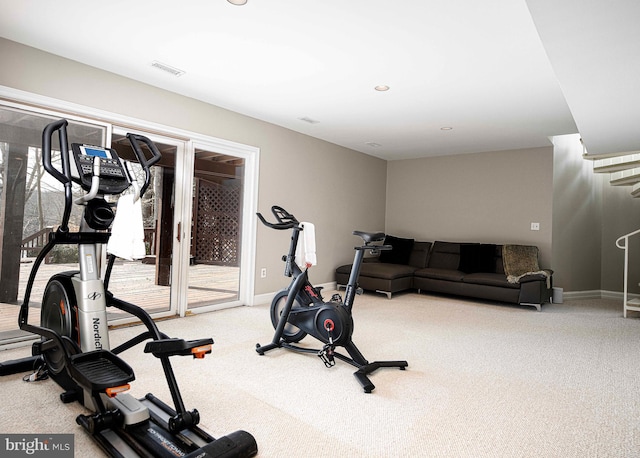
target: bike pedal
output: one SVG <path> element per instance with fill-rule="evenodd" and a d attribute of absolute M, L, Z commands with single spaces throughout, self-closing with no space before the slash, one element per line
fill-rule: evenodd
<path fill-rule="evenodd" d="M 323 362 L 327 368 L 333 367 L 335 364 L 335 360 L 333 354 L 333 350 L 330 345 L 325 345 L 325 346 L 322 350 L 318 351 L 318 356 Z"/>
<path fill-rule="evenodd" d="M 335 364 L 335 360 L 331 359 L 330 359 L 323 354 L 321 353 L 318 354 L 318 355 L 323 362 L 326 367 L 329 368 L 333 367 Z"/>

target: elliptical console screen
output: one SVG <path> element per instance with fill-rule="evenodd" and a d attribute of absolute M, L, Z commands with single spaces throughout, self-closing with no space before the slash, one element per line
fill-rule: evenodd
<path fill-rule="evenodd" d="M 114 149 L 98 146 L 72 143 L 72 152 L 75 162 L 75 167 L 71 166 L 72 178 L 86 190 L 90 190 L 94 171 L 94 161 L 99 157 L 99 192 L 106 194 L 119 194 L 129 187 L 130 183 L 121 161 Z"/>
<path fill-rule="evenodd" d="M 109 158 L 110 159 L 112 158 L 110 152 L 103 148 L 93 147 L 95 146 L 80 145 L 79 147 L 81 152 L 85 155 L 93 157 Z"/>

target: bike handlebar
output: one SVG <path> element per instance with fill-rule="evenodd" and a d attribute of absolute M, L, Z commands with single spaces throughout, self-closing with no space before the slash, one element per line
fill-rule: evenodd
<path fill-rule="evenodd" d="M 285 230 L 300 226 L 299 221 L 290 213 L 280 206 L 272 206 L 271 209 L 278 223 L 273 223 L 266 220 L 260 212 L 256 213 L 261 222 L 268 227 L 277 230 Z M 355 248 L 358 249 L 367 249 L 384 251 L 393 249 L 391 245 L 369 245 L 372 243 L 383 241 L 385 238 L 385 233 L 381 232 L 375 232 L 353 231 L 353 235 L 361 237 L 365 243 L 365 246 Z"/>
<path fill-rule="evenodd" d="M 269 222 L 264 218 L 262 214 L 258 212 L 257 215 L 263 224 L 273 229 L 279 230 L 283 230 L 290 229 L 296 227 L 300 224 L 298 220 L 291 214 L 281 207 L 277 206 L 272 206 L 271 210 L 278 222 L 279 223 L 273 223 Z"/>

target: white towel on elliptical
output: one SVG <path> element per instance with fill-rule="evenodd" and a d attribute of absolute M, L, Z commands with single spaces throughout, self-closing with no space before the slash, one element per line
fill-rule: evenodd
<path fill-rule="evenodd" d="M 133 203 L 133 209 L 132 234 L 133 238 L 132 243 L 132 259 L 143 259 L 146 255 L 146 248 L 144 240 L 144 226 L 142 212 L 141 198 L 136 198 Z"/>
<path fill-rule="evenodd" d="M 317 264 L 315 236 L 315 225 L 309 222 L 303 222 L 299 224 L 303 229 L 301 233 L 301 236 L 298 240 L 298 244 L 296 250 L 296 257 L 295 259 L 297 264 L 302 267 L 309 267 Z"/>
<path fill-rule="evenodd" d="M 140 198 L 134 201 L 134 195 L 129 192 L 120 196 L 118 202 L 116 214 L 111 231 L 111 235 L 107 244 L 107 252 L 123 259 L 132 260 L 144 258 L 146 250 L 144 243 L 144 231 L 142 215 L 141 202 Z"/>

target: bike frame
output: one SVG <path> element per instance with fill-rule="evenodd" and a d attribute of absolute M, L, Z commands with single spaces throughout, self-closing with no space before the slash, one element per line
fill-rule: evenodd
<path fill-rule="evenodd" d="M 353 234 L 361 237 L 366 244 L 355 248 L 354 260 L 347 287 L 344 301 L 336 294 L 329 303 L 325 303 L 318 290 L 310 284 L 308 277 L 308 269 L 302 270 L 295 261 L 295 253 L 300 233 L 303 229 L 295 217 L 280 207 L 275 206 L 271 209 L 279 223 L 269 223 L 259 212 L 257 216 L 267 227 L 280 230 L 293 229 L 288 254 L 282 258 L 285 262 L 285 276 L 294 278 L 286 290 L 288 294 L 284 307 L 280 313 L 272 342 L 263 346 L 256 344 L 256 350 L 261 356 L 273 349 L 281 347 L 300 352 L 317 354 L 327 367 L 333 367 L 335 357 L 354 366 L 359 369 L 354 373 L 366 393 L 370 393 L 375 387 L 367 375 L 381 367 L 396 367 L 403 370 L 409 365 L 406 361 L 378 361 L 369 363 L 352 340 L 353 325 L 352 312 L 353 303 L 358 292 L 357 281 L 366 250 L 388 250 L 390 246 L 371 245 L 372 242 L 383 241 L 384 233 L 367 233 L 354 230 Z M 307 334 L 326 344 L 321 351 L 295 345 L 291 341 L 296 342 Z M 299 335 L 289 335 L 290 340 L 284 337 L 285 328 L 288 323 L 301 329 Z M 334 325 L 344 332 L 336 342 L 331 337 Z M 334 351 L 336 346 L 341 346 L 347 351 L 349 357 Z M 325 323 L 326 336 L 318 328 L 318 320 Z M 272 301 L 271 308 L 272 317 L 276 316 L 276 303 Z M 292 309 L 297 298 L 302 307 Z M 326 322 L 330 322 L 330 327 L 326 327 Z"/>

